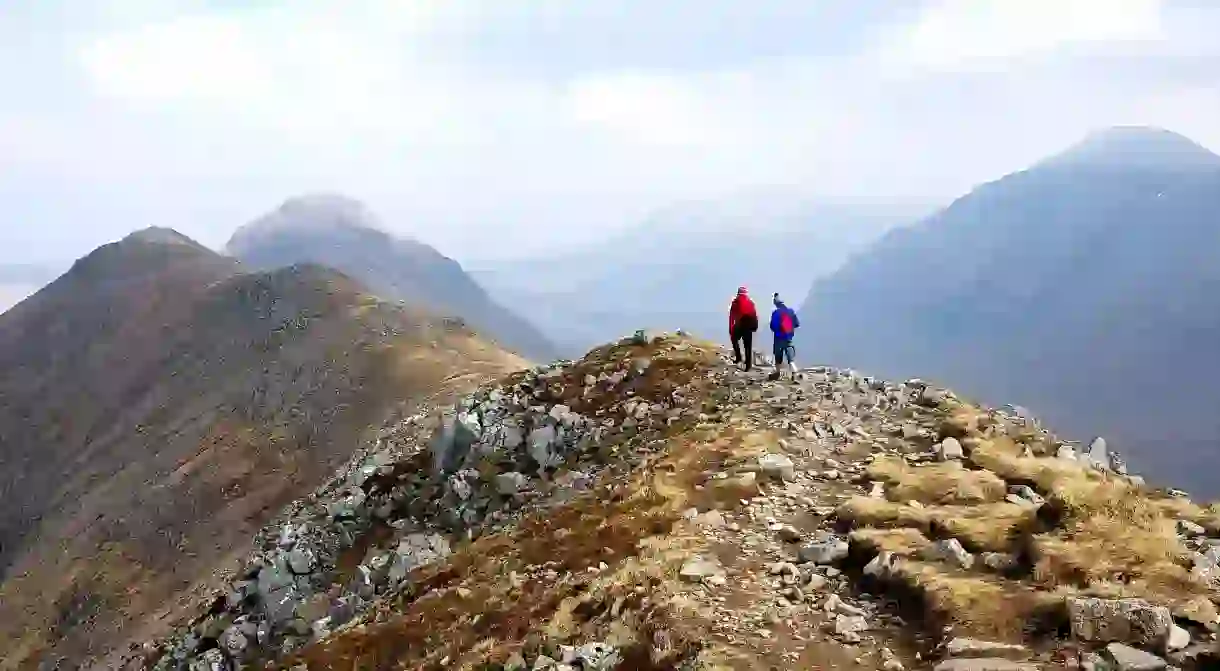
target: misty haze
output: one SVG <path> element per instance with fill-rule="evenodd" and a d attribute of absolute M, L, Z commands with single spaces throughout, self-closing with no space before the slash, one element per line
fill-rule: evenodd
<path fill-rule="evenodd" d="M 548 670 L 838 669 L 984 671 L 1220 669 L 1220 501 L 1220 266 L 1220 6 L 1176 0 L 1031 0 L 702 3 L 506 0 L 215 3 L 53 0 L 5 6 L 0 30 L 0 284 L 0 669 L 521 669 Z"/>

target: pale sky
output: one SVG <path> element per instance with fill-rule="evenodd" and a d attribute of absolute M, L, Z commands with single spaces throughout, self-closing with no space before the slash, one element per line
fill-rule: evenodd
<path fill-rule="evenodd" d="M 950 200 L 976 184 L 1019 169 L 1101 127 L 1117 124 L 1158 124 L 1220 149 L 1220 3 L 1146 0 L 896 0 L 889 2 L 826 0 L 292 0 L 0 0 L 0 262 L 73 258 L 144 225 L 168 225 L 218 248 L 236 227 L 304 191 L 339 191 L 366 201 L 388 228 L 417 236 L 459 259 L 507 255 L 595 238 L 673 202 L 779 185 L 835 200 Z"/>

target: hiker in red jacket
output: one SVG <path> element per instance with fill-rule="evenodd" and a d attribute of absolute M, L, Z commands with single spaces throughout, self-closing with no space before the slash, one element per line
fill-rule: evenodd
<path fill-rule="evenodd" d="M 729 311 L 729 328 L 734 354 L 734 363 L 741 363 L 744 356 L 745 370 L 751 370 L 753 355 L 752 344 L 753 334 L 758 328 L 758 318 L 755 306 L 745 287 L 740 287 Z M 742 347 L 738 349 L 740 340 Z"/>

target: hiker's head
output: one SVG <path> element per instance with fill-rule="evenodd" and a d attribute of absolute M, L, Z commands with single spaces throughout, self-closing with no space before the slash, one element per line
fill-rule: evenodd
<path fill-rule="evenodd" d="M 778 293 L 773 293 L 773 301 L 774 305 L 778 306 L 782 306 L 784 303 L 782 299 L 780 298 Z"/>
<path fill-rule="evenodd" d="M 740 295 L 747 295 L 748 293 L 747 288 L 743 286 L 742 286 L 737 289 L 737 294 Z"/>

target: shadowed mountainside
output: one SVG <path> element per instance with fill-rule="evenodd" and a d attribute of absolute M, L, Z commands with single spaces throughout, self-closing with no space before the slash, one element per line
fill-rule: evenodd
<path fill-rule="evenodd" d="M 1131 453 L 1133 463 L 1162 480 L 1209 494 L 1220 491 L 1220 480 L 1211 468 L 1220 438 L 1212 381 L 1220 374 L 1220 263 L 1220 157 L 1178 134 L 1151 128 L 1116 128 L 1089 137 L 1076 146 L 1029 169 L 982 186 L 916 226 L 895 230 L 832 276 L 814 286 L 802 310 L 802 321 L 810 325 L 811 357 L 889 376 L 921 375 L 941 380 L 988 401 L 1021 403 L 1072 435 L 1102 434 Z"/>
<path fill-rule="evenodd" d="M 120 652 L 126 643 L 159 631 L 215 579 L 213 574 L 283 504 L 310 491 L 357 447 L 369 427 L 427 397 L 457 392 L 482 379 L 523 366 L 525 362 L 477 338 L 459 323 L 375 298 L 352 279 L 320 266 L 303 265 L 255 273 L 169 229 L 148 229 L 94 251 L 37 294 L 0 317 L 0 587 L 0 639 L 7 641 L 0 669 L 65 658 L 75 664 L 89 657 Z"/>
<path fill-rule="evenodd" d="M 397 237 L 379 228 L 372 213 L 359 202 L 336 195 L 313 195 L 290 199 L 273 212 L 237 230 L 227 245 L 228 252 L 251 266 L 267 269 L 304 262 L 320 263 L 347 273 L 387 298 L 404 300 L 440 313 L 460 317 L 482 334 L 532 359 L 549 360 L 555 356 L 554 346 L 526 320 L 493 301 L 458 263 L 417 240 Z"/>

